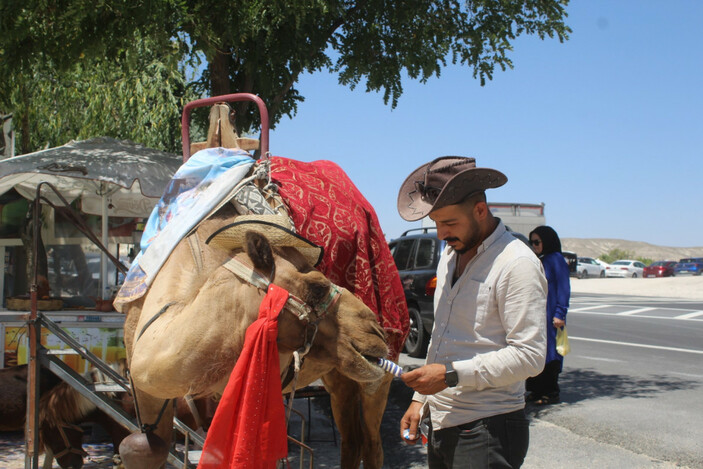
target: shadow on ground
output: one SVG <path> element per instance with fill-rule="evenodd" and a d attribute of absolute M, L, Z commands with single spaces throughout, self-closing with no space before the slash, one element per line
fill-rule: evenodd
<path fill-rule="evenodd" d="M 421 468 L 426 466 L 426 449 L 420 445 L 408 445 L 401 441 L 399 433 L 400 421 L 411 401 L 413 393 L 400 379 L 396 378 L 391 385 L 386 409 L 381 424 L 381 435 L 384 452 L 384 468 L 395 469 Z M 312 405 L 310 435 L 308 443 L 314 450 L 314 468 L 339 468 L 340 459 L 339 434 L 334 426 L 328 396 L 324 397 L 315 397 L 310 400 Z M 299 450 L 293 446 L 289 446 L 289 461 L 292 467 L 297 467 L 299 463 Z M 295 418 L 291 419 L 290 433 L 298 439 L 301 429 Z M 307 420 L 307 403 L 295 404 Z M 304 463 L 309 462 L 308 457 L 304 455 Z"/>
<path fill-rule="evenodd" d="M 613 399 L 628 398 L 652 398 L 659 394 L 674 391 L 691 389 L 699 387 L 700 383 L 696 381 L 683 379 L 675 379 L 668 376 L 655 376 L 644 379 L 637 379 L 630 376 L 617 374 L 605 374 L 589 369 L 567 370 L 560 375 L 559 382 L 561 390 L 561 403 L 572 404 L 592 399 L 605 397 Z M 529 415 L 537 417 L 550 409 L 550 407 L 539 407 L 529 404 L 526 409 Z"/>
<path fill-rule="evenodd" d="M 414 464 L 424 466 L 427 460 L 425 448 L 418 444 L 414 445 L 407 445 L 400 439 L 400 421 L 412 400 L 413 391 L 399 378 L 395 378 L 391 385 L 386 411 L 382 420 L 381 429 L 384 451 L 384 467 L 398 469 L 410 467 Z"/>

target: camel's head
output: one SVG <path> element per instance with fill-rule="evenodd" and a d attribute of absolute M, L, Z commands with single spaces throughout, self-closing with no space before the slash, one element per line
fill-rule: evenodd
<path fill-rule="evenodd" d="M 316 371 L 323 373 L 335 368 L 342 374 L 355 381 L 366 382 L 381 380 L 385 372 L 376 364 L 379 358 L 386 358 L 388 351 L 383 330 L 377 321 L 375 314 L 360 300 L 347 290 L 339 288 L 339 297 L 331 293 L 335 287 L 323 274 L 312 267 L 303 255 L 292 248 L 272 248 L 268 241 L 263 235 L 248 231 L 246 238 L 246 251 L 257 271 L 267 276 L 274 271 L 274 283 L 302 300 L 314 310 L 310 322 L 302 321 L 294 314 L 286 310 L 279 316 L 278 339 L 279 351 L 290 353 L 304 346 L 307 338 L 312 338 L 312 344 L 306 360 L 316 362 Z M 317 328 L 313 338 L 315 323 Z"/>

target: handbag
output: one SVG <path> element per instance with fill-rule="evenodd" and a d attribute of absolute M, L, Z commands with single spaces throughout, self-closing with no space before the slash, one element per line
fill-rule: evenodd
<path fill-rule="evenodd" d="M 556 340 L 556 351 L 562 356 L 566 356 L 571 350 L 568 338 L 567 329 L 565 325 L 564 327 L 557 329 Z"/>

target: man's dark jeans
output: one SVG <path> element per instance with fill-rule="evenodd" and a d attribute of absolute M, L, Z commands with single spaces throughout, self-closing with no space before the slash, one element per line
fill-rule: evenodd
<path fill-rule="evenodd" d="M 456 468 L 485 469 L 493 469 L 497 468 L 516 469 L 522 465 L 529 445 L 529 422 L 523 409 L 509 413 L 482 419 L 466 424 L 435 431 L 430 428 L 430 435 L 428 445 L 428 468 L 433 469 L 452 469 Z"/>

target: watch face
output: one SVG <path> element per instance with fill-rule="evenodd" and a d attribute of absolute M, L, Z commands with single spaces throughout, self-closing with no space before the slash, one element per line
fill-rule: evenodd
<path fill-rule="evenodd" d="M 449 387 L 453 387 L 457 385 L 458 383 L 458 376 L 456 371 L 455 370 L 451 370 L 445 374 L 445 382 Z"/>

